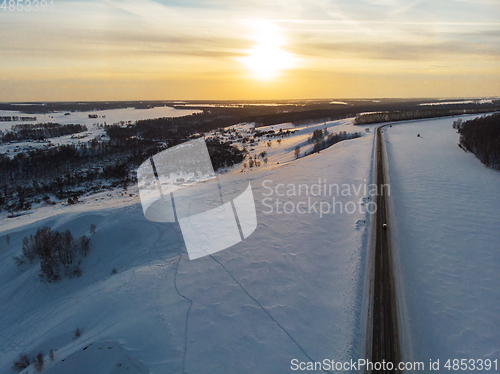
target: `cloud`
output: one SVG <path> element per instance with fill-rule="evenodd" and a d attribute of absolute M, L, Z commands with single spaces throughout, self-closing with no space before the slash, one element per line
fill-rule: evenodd
<path fill-rule="evenodd" d="M 353 43 L 333 42 L 321 42 L 321 43 L 297 45 L 293 51 L 298 54 L 305 54 L 311 56 L 339 58 L 355 58 L 368 60 L 373 59 L 411 61 L 432 61 L 446 57 L 456 56 L 462 58 L 473 56 L 479 56 L 483 58 L 489 58 L 498 60 L 500 56 L 500 46 L 496 44 L 483 45 L 483 44 L 456 42 L 422 43 L 388 42 L 357 42 Z"/>
<path fill-rule="evenodd" d="M 179 80 L 186 76 L 224 76 L 227 82 L 245 75 L 244 67 L 239 61 L 264 40 L 270 40 L 272 29 L 281 38 L 275 45 L 301 62 L 287 72 L 287 77 L 314 72 L 315 68 L 332 75 L 348 72 L 363 75 L 370 69 L 374 75 L 392 74 L 394 67 L 418 66 L 422 71 L 433 68 L 450 71 L 466 65 L 468 73 L 478 74 L 498 68 L 500 52 L 500 3 L 496 0 L 445 0 L 434 2 L 415 0 L 182 0 L 72 0 L 55 2 L 53 11 L 40 14 L 15 13 L 6 15 L 0 12 L 0 68 L 3 72 L 1 79 L 29 79 L 33 77 L 49 77 L 53 79 L 112 76 L 115 82 L 147 76 L 150 80 L 160 77 Z"/>

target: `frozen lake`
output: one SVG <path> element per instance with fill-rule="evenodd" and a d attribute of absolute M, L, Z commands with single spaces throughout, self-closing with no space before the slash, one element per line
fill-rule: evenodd
<path fill-rule="evenodd" d="M 45 114 L 26 114 L 16 111 L 0 111 L 0 117 L 9 116 L 36 117 L 37 121 L 20 121 L 0 122 L 0 130 L 9 130 L 12 125 L 24 123 L 45 123 L 49 122 L 63 124 L 79 124 L 86 125 L 90 128 L 95 124 L 108 124 L 108 125 L 122 121 L 126 122 L 130 121 L 134 122 L 138 120 L 166 117 L 179 117 L 201 112 L 200 110 L 182 109 L 176 109 L 166 106 L 161 107 L 156 107 L 148 109 L 137 109 L 133 108 L 104 110 L 87 112 L 56 112 Z M 89 118 L 89 115 L 97 115 L 97 118 Z"/>

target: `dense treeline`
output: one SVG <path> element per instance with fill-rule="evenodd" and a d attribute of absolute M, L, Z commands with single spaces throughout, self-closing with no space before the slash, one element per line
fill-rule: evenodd
<path fill-rule="evenodd" d="M 121 109 L 133 107 L 139 109 L 143 109 L 161 106 L 173 106 L 175 102 L 171 101 L 104 101 L 100 102 L 51 102 L 39 103 L 35 102 L 27 103 L 0 103 L 0 110 L 6 110 L 21 111 L 25 113 L 49 113 L 57 111 L 67 112 L 72 111 L 93 111 L 115 109 Z"/>
<path fill-rule="evenodd" d="M 481 162 L 487 166 L 495 169 L 500 170 L 500 113 L 487 116 L 483 116 L 461 123 L 455 122 L 453 127 L 457 128 L 460 135 L 460 145 L 468 151 L 473 152 Z"/>
<path fill-rule="evenodd" d="M 150 132 L 149 136 L 158 137 L 169 129 L 184 127 L 192 131 L 205 132 L 225 127 L 241 122 L 254 122 L 256 127 L 269 126 L 289 122 L 297 126 L 311 123 L 324 122 L 354 116 L 360 112 L 378 110 L 417 109 L 420 101 L 410 101 L 406 102 L 386 100 L 382 103 L 368 102 L 364 101 L 354 102 L 349 105 L 338 105 L 325 102 L 306 103 L 302 105 L 264 106 L 224 107 L 215 107 L 205 108 L 192 106 L 193 109 L 203 109 L 203 113 L 199 113 L 184 117 L 151 119 L 137 122 L 137 131 L 141 134 L 141 126 L 145 125 Z"/>
<path fill-rule="evenodd" d="M 11 131 L 4 132 L 0 131 L 0 141 L 5 142 L 3 143 L 14 141 L 41 140 L 78 133 L 87 131 L 88 129 L 85 125 L 75 124 L 62 125 L 55 123 L 40 123 L 38 124 L 24 124 L 14 125 L 11 127 Z"/>
<path fill-rule="evenodd" d="M 415 110 L 420 104 L 436 99 L 391 99 L 369 100 L 356 100 L 336 98 L 348 105 L 340 105 L 330 100 L 304 100 L 273 102 L 264 102 L 238 101 L 233 103 L 238 105 L 241 112 L 248 116 L 265 116 L 256 122 L 266 126 L 283 122 L 308 121 L 308 118 L 327 118 L 331 117 L 340 118 L 347 115 L 354 115 L 361 112 L 376 111 Z M 21 111 L 25 113 L 48 113 L 58 111 L 92 111 L 127 108 L 145 109 L 155 107 L 168 106 L 180 109 L 198 109 L 206 112 L 219 113 L 230 111 L 235 108 L 225 108 L 230 102 L 204 101 L 196 102 L 203 105 L 197 107 L 194 102 L 186 102 L 182 104 L 172 100 L 159 100 L 155 101 L 121 101 L 87 102 L 54 102 L 38 103 L 34 102 L 26 103 L 0 103 L 0 110 Z M 500 100 L 494 100 L 490 103 L 466 103 L 458 105 L 441 105 L 441 109 L 486 109 L 490 111 L 494 108 L 498 109 Z M 312 117 L 308 115 L 301 118 L 293 118 L 289 120 L 281 120 L 271 116 L 283 114 L 285 118 L 288 113 L 297 113 L 306 111 L 317 111 L 320 110 L 327 110 L 331 111 L 325 116 L 318 113 L 311 112 Z M 215 106 L 208 108 L 202 104 L 210 104 Z M 217 107 L 218 103 L 222 106 Z"/>
<path fill-rule="evenodd" d="M 326 128 L 322 130 L 320 129 L 315 130 L 312 135 L 308 140 L 310 144 L 314 143 L 312 153 L 316 153 L 335 144 L 344 140 L 358 138 L 362 136 L 360 132 L 352 133 L 348 133 L 344 131 L 343 132 L 330 134 Z"/>
<path fill-rule="evenodd" d="M 348 105 L 337 105 L 323 102 L 311 103 L 307 103 L 304 106 L 274 114 L 260 115 L 252 120 L 256 122 L 256 127 L 273 125 L 286 122 L 290 122 L 297 126 L 312 123 L 323 122 L 356 116 L 358 113 L 369 112 L 382 112 L 386 113 L 393 112 L 422 112 L 422 108 L 421 104 L 433 99 L 415 99 L 405 100 L 381 99 L 383 100 L 343 100 Z M 493 100 L 492 103 L 482 104 L 474 103 L 442 105 L 439 109 L 434 110 L 424 109 L 427 111 L 448 113 L 453 111 L 462 114 L 465 109 L 469 113 L 477 113 L 488 112 L 499 110 L 500 106 L 500 100 Z M 449 114 L 436 114 L 433 116 L 451 115 Z M 378 123 L 380 119 L 375 120 L 377 121 L 369 123 Z M 364 121 L 369 118 L 363 118 Z"/>
<path fill-rule="evenodd" d="M 212 130 L 219 127 L 222 119 L 227 120 L 230 124 L 233 120 L 217 115 L 209 115 L 202 113 L 183 117 L 150 119 L 137 121 L 136 124 L 125 127 L 121 127 L 116 125 L 106 126 L 105 129 L 107 134 L 110 139 L 114 140 L 135 138 L 144 141 L 159 142 L 167 147 L 172 147 L 194 137 L 199 136 L 199 133 Z M 215 170 L 224 167 L 233 165 L 242 161 L 244 157 L 242 150 L 215 139 L 206 142 L 209 153 Z"/>
<path fill-rule="evenodd" d="M 88 142 L 33 150 L 21 153 L 11 158 L 4 154 L 0 156 L 0 207 L 12 211 L 31 209 L 32 203 L 51 202 L 50 194 L 59 199 L 68 199 L 69 204 L 78 203 L 78 196 L 90 191 L 99 191 L 106 186 L 114 187 L 119 186 L 126 187 L 136 182 L 135 170 L 144 160 L 169 147 L 179 144 L 192 138 L 194 129 L 184 128 L 164 131 L 155 124 L 149 127 L 147 123 L 141 123 L 138 130 L 133 124 L 127 127 L 109 126 L 105 127 L 110 139 L 106 141 L 94 139 Z M 241 162 L 244 157 L 243 151 L 226 143 L 215 140 L 207 141 L 207 146 L 215 170 Z"/>
<path fill-rule="evenodd" d="M 252 122 L 256 117 L 260 115 L 280 112 L 286 110 L 284 107 L 255 107 L 233 108 L 218 107 L 214 108 L 206 109 L 201 113 L 196 113 L 189 116 L 169 118 L 162 118 L 142 120 L 136 122 L 132 129 L 136 131 L 136 134 L 146 138 L 159 140 L 170 137 L 169 132 L 175 130 L 181 133 L 185 133 L 206 132 L 233 125 L 240 122 Z"/>
<path fill-rule="evenodd" d="M 210 157 L 214 170 L 218 170 L 225 167 L 228 167 L 243 161 L 245 157 L 245 154 L 242 150 L 227 143 L 215 140 L 206 141 L 207 146 Z"/>
<path fill-rule="evenodd" d="M 0 122 L 22 121 L 36 121 L 37 119 L 37 117 L 19 116 L 0 116 Z"/>
<path fill-rule="evenodd" d="M 356 116 L 354 123 L 354 125 L 361 125 L 395 121 L 400 121 L 429 118 L 449 116 L 487 112 L 492 110 L 490 109 L 436 109 L 432 110 L 412 110 L 404 111 L 382 112 L 362 114 Z"/>
<path fill-rule="evenodd" d="M 39 202 L 43 199 L 49 201 L 49 195 L 54 195 L 59 199 L 68 199 L 69 204 L 76 202 L 78 196 L 90 190 L 101 190 L 102 185 L 121 186 L 125 187 L 135 181 L 132 171 L 146 159 L 166 148 L 156 142 L 137 139 L 125 139 L 100 142 L 95 139 L 87 143 L 64 145 L 47 149 L 38 149 L 16 155 L 12 159 L 5 155 L 0 155 L 0 178 L 2 182 L 0 189 L 0 206 L 10 211 L 30 209 L 32 202 Z"/>

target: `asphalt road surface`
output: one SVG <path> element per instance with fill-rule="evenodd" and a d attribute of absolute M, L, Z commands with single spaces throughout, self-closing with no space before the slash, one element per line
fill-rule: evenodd
<path fill-rule="evenodd" d="M 397 316 L 392 259 L 389 236 L 390 227 L 387 214 L 387 189 L 382 189 L 385 181 L 382 145 L 383 140 L 382 127 L 377 128 L 376 141 L 376 164 L 378 192 L 377 201 L 375 251 L 373 301 L 371 362 L 393 362 L 395 370 L 390 371 L 378 370 L 372 371 L 378 373 L 398 373 L 397 366 L 400 360 L 399 349 Z"/>

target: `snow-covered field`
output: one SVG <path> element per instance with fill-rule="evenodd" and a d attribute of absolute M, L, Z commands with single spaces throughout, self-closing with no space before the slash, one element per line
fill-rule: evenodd
<path fill-rule="evenodd" d="M 440 360 L 441 372 L 448 372 L 444 367 L 448 359 L 500 359 L 500 231 L 498 227 L 500 220 L 500 173 L 487 168 L 479 162 L 473 154 L 465 152 L 457 146 L 460 137 L 452 127 L 453 118 L 446 118 L 394 125 L 384 129 L 385 134 L 391 190 L 392 223 L 391 234 L 395 241 L 400 264 L 398 273 L 403 299 L 406 303 L 406 333 L 410 340 L 407 353 L 412 360 L 426 362 Z M 463 116 L 464 121 L 476 116 Z"/>
<path fill-rule="evenodd" d="M 364 325 L 361 314 L 364 287 L 369 218 L 363 206 L 367 201 L 363 187 L 357 194 L 352 188 L 349 196 L 334 194 L 290 193 L 290 186 L 322 184 L 349 185 L 356 188 L 370 182 L 373 157 L 373 130 L 360 138 L 341 142 L 317 154 L 294 160 L 293 150 L 298 143 L 308 148 L 307 139 L 315 128 L 329 127 L 331 133 L 363 131 L 346 120 L 306 127 L 270 147 L 262 141 L 250 154 L 266 150 L 269 154 L 269 163 L 242 173 L 238 166 L 221 176 L 221 183 L 228 194 L 251 182 L 257 211 L 258 225 L 256 231 L 244 241 L 221 252 L 192 261 L 188 260 L 181 235 L 174 225 L 146 221 L 137 196 L 108 197 L 103 200 L 92 197 L 75 206 L 42 207 L 24 216 L 1 221 L 0 229 L 0 373 L 8 373 L 15 358 L 23 351 L 32 356 L 41 351 L 55 350 L 55 360 L 46 362 L 48 373 L 80 372 L 99 372 L 103 361 L 115 364 L 117 372 L 144 372 L 146 366 L 152 373 L 263 373 L 290 372 L 291 359 L 302 361 L 330 359 L 345 361 L 358 357 L 364 341 Z M 20 272 L 11 257 L 20 254 L 23 238 L 45 225 L 61 231 L 69 228 L 75 237 L 86 234 L 91 236 L 91 251 L 82 263 L 83 276 L 53 284 L 38 282 L 35 266 Z M 359 207 L 352 212 L 320 213 L 319 203 L 332 204 L 333 197 L 345 208 Z M 80 338 L 73 340 L 73 332 L 78 326 L 83 332 Z M 90 224 L 97 225 L 96 234 L 89 235 Z M 277 198 L 282 208 L 270 211 Z M 315 209 L 308 210 L 309 198 Z M 300 202 L 303 213 L 296 212 Z M 200 199 L 199 190 L 192 190 Z"/>
<path fill-rule="evenodd" d="M 256 231 L 244 241 L 217 254 L 189 261 L 180 230 L 174 225 L 145 220 L 135 186 L 82 197 L 77 205 L 36 206 L 26 214 L 0 222 L 0 373 L 9 373 L 18 353 L 56 352 L 53 363 L 46 357 L 46 373 L 130 372 L 135 373 L 224 373 L 291 372 L 291 359 L 302 361 L 330 359 L 343 362 L 363 356 L 366 326 L 366 275 L 370 220 L 366 211 L 367 197 L 364 185 L 371 183 L 375 125 L 356 127 L 348 119 L 299 127 L 283 124 L 256 129 L 260 131 L 295 131 L 278 142 L 278 137 L 236 144 L 247 148 L 251 157 L 267 151 L 268 162 L 252 168 L 235 165 L 220 176 L 224 197 L 233 198 L 251 182 L 259 221 Z M 451 126 L 456 117 L 395 124 L 384 129 L 391 191 L 391 231 L 396 251 L 396 272 L 403 318 L 404 358 L 416 361 L 440 360 L 442 369 L 447 359 L 498 358 L 500 343 L 500 266 L 498 220 L 500 173 L 485 168 L 475 157 L 457 147 L 458 135 Z M 91 253 L 82 261 L 83 276 L 49 285 L 37 280 L 37 266 L 18 268 L 11 257 L 20 254 L 23 240 L 43 225 L 61 231 L 70 229 L 74 236 L 91 235 Z M 362 138 L 344 141 L 316 154 L 302 157 L 314 148 L 307 140 L 315 129 L 326 129 L 330 133 L 363 132 Z M 185 195 L 202 200 L 217 188 L 213 179 L 196 188 L 183 190 Z M 235 134 L 253 138 L 253 124 L 234 125 Z M 229 140 L 230 132 L 213 131 L 205 136 Z M 343 191 L 349 186 L 349 194 L 329 192 L 330 183 Z M 301 146 L 301 158 L 295 161 L 294 148 Z M 74 329 L 82 329 L 81 337 L 74 339 Z M 98 226 L 94 235 L 90 234 L 90 224 Z M 338 204 L 333 214 L 333 197 Z"/>

